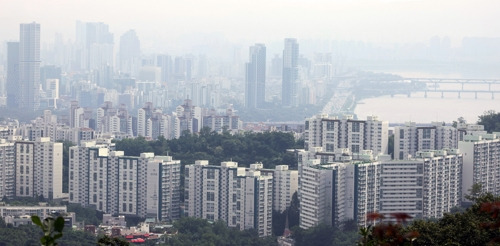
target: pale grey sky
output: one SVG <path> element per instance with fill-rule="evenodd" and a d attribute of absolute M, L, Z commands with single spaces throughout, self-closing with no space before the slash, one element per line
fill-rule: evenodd
<path fill-rule="evenodd" d="M 295 37 L 301 39 L 324 39 L 359 40 L 388 43 L 397 42 L 425 42 L 435 35 L 451 37 L 453 46 L 458 46 L 462 37 L 500 37 L 500 0 L 300 0 L 176 0 L 42 0 L 0 0 L 0 41 L 17 40 L 19 35 L 19 24 L 34 21 L 41 23 L 42 33 L 42 42 L 51 42 L 56 32 L 63 34 L 65 39 L 74 39 L 75 20 L 103 22 L 108 24 L 115 37 L 115 44 L 127 29 L 135 29 L 145 47 L 152 47 L 163 42 L 174 42 L 178 37 L 195 33 L 214 33 L 223 34 L 228 41 L 247 43 L 281 40 L 286 37 Z"/>

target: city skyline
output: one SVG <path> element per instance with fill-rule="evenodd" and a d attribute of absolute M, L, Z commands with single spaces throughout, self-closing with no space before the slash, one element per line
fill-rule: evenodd
<path fill-rule="evenodd" d="M 16 39 L 14 24 L 36 21 L 45 27 L 42 36 L 43 43 L 52 43 L 56 33 L 62 33 L 65 40 L 74 40 L 74 23 L 78 20 L 93 22 L 103 22 L 110 25 L 112 33 L 118 36 L 130 29 L 136 30 L 146 51 L 162 49 L 169 50 L 184 50 L 197 43 L 195 39 L 206 38 L 212 42 L 220 41 L 240 43 L 245 46 L 256 42 L 268 43 L 292 36 L 299 39 L 346 40 L 355 40 L 379 43 L 404 43 L 425 42 L 432 36 L 449 36 L 453 47 L 458 47 L 463 37 L 498 37 L 500 26 L 495 20 L 499 3 L 492 0 L 472 1 L 431 1 L 425 0 L 327 1 L 315 1 L 314 5 L 306 1 L 239 2 L 235 3 L 226 0 L 212 1 L 191 1 L 158 3 L 151 1 L 142 5 L 112 1 L 101 2 L 83 1 L 74 1 L 66 3 L 50 1 L 44 5 L 50 6 L 50 11 L 41 11 L 37 3 L 30 0 L 6 2 L 0 12 L 1 20 L 0 28 L 5 31 L 0 36 L 0 40 L 8 41 Z M 254 22 L 248 22 L 257 12 L 260 17 Z M 108 15 L 111 9 L 116 10 L 118 14 Z M 54 12 L 58 13 L 57 18 L 52 17 Z M 170 23 L 166 25 L 158 25 L 158 23 Z"/>

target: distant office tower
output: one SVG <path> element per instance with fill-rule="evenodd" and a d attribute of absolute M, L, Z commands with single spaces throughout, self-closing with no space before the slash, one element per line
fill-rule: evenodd
<path fill-rule="evenodd" d="M 188 216 L 202 218 L 212 221 L 222 220 L 226 222 L 229 227 L 235 227 L 241 230 L 250 229 L 254 229 L 258 232 L 259 236 L 269 236 L 272 232 L 272 208 L 273 176 L 261 175 L 260 171 L 238 167 L 237 162 L 222 162 L 220 166 L 216 166 L 208 165 L 208 161 L 196 161 L 195 164 L 185 166 L 184 196 L 185 200 L 185 215 Z"/>
<path fill-rule="evenodd" d="M 283 61 L 279 54 L 274 54 L 276 55 L 272 58 L 271 63 L 270 76 L 274 78 L 280 78 L 282 75 Z"/>
<path fill-rule="evenodd" d="M 13 142 L 8 142 L 4 139 L 0 139 L 0 197 L 6 197 L 10 198 L 14 197 L 15 193 L 15 146 Z"/>
<path fill-rule="evenodd" d="M 459 206 L 461 199 L 461 182 L 463 158 L 457 149 L 449 149 L 437 151 L 419 151 L 413 159 L 397 161 L 387 160 L 373 160 L 369 154 L 364 155 L 366 159 L 355 161 L 337 162 L 326 164 L 321 164 L 319 159 L 307 161 L 299 166 L 299 174 L 300 226 L 306 229 L 322 223 L 342 227 L 344 222 L 354 219 L 358 225 L 366 227 L 374 221 L 367 221 L 367 213 L 378 212 L 388 217 L 394 213 L 406 213 L 417 219 L 440 218 L 454 207 Z"/>
<path fill-rule="evenodd" d="M 282 88 L 282 106 L 298 106 L 298 73 L 299 45 L 296 39 L 287 38 L 284 43 L 285 47 L 283 53 L 283 63 Z"/>
<path fill-rule="evenodd" d="M 429 126 L 418 126 L 413 122 L 408 122 L 403 126 L 395 127 L 394 134 L 394 159 L 399 160 L 405 160 L 416 154 L 417 151 L 422 151 L 439 149 L 450 148 L 457 148 L 458 144 L 458 132 L 455 127 L 443 125 L 443 122 L 434 122 Z"/>
<path fill-rule="evenodd" d="M 171 56 L 167 55 L 158 55 L 157 58 L 156 66 L 161 68 L 161 82 L 166 84 L 169 85 L 172 81 L 174 77 L 173 70 L 173 62 Z"/>
<path fill-rule="evenodd" d="M 141 60 L 140 41 L 135 31 L 133 30 L 129 30 L 120 37 L 120 43 L 119 60 L 120 72 L 128 74 L 132 77 L 137 76 L 140 65 Z"/>
<path fill-rule="evenodd" d="M 265 98 L 266 69 L 266 49 L 265 45 L 261 44 L 256 44 L 250 47 L 249 52 L 249 61 L 246 65 L 245 88 L 245 106 L 248 108 L 261 108 L 264 106 Z"/>
<path fill-rule="evenodd" d="M 374 155 L 383 154 L 387 154 L 388 150 L 388 122 L 379 120 L 377 116 L 368 116 L 366 120 L 354 120 L 351 115 L 346 115 L 342 120 L 335 117 L 331 117 L 327 115 L 318 115 L 314 117 L 306 119 L 305 126 L 305 150 L 311 150 L 315 147 L 322 147 L 322 151 L 328 153 L 333 153 L 338 149 L 347 148 L 353 153 L 359 153 L 363 150 L 372 150 Z"/>
<path fill-rule="evenodd" d="M 483 132 L 479 132 L 478 134 L 469 135 L 465 135 L 463 141 L 458 142 L 458 147 L 464 156 L 464 160 L 462 176 L 463 183 L 462 188 L 462 195 L 470 194 L 469 189 L 475 184 L 481 185 L 482 191 L 491 193 L 495 195 L 500 195 L 500 185 L 498 181 L 498 170 L 500 170 L 500 133 L 487 134 Z"/>
<path fill-rule="evenodd" d="M 19 107 L 24 109 L 33 110 L 37 110 L 39 107 L 40 72 L 40 24 L 34 23 L 27 24 L 21 24 L 20 27 L 19 58 Z"/>
<path fill-rule="evenodd" d="M 114 38 L 113 34 L 109 32 L 109 28 L 107 24 L 102 23 L 84 22 L 76 21 L 76 52 L 75 63 L 77 64 L 77 68 L 86 71 L 92 71 L 94 78 L 93 77 L 94 82 L 101 86 L 108 86 L 112 79 L 112 72 L 114 56 L 113 52 L 114 46 Z"/>
<path fill-rule="evenodd" d="M 19 81 L 19 77 L 20 73 L 19 68 L 19 42 L 7 42 L 7 79 L 6 83 L 7 99 L 7 106 L 11 108 L 17 108 L 19 105 L 20 94 Z"/>
<path fill-rule="evenodd" d="M 16 196 L 23 197 L 37 197 L 42 196 L 48 199 L 63 198 L 62 187 L 62 166 L 63 148 L 62 143 L 51 142 L 49 138 L 40 138 L 35 141 L 19 141 L 15 143 L 16 173 Z"/>

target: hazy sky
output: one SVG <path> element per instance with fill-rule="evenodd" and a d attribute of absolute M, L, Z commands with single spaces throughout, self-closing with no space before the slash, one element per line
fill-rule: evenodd
<path fill-rule="evenodd" d="M 486 37 L 500 37 L 500 0 L 311 0 L 176 0 L 42 0 L 0 0 L 0 41 L 17 40 L 19 36 L 19 24 L 34 21 L 41 23 L 42 33 L 42 42 L 52 42 L 55 32 L 62 33 L 65 39 L 74 39 L 75 20 L 107 23 L 115 36 L 115 43 L 119 42 L 119 38 L 127 29 L 136 29 L 144 48 L 150 48 L 165 42 L 173 42 L 184 35 L 199 37 L 198 33 L 221 34 L 229 41 L 247 43 L 281 40 L 285 37 L 349 40 L 359 40 L 388 43 L 421 41 L 425 42 L 435 35 L 451 37 L 453 46 L 459 46 L 462 38 L 467 36 Z"/>

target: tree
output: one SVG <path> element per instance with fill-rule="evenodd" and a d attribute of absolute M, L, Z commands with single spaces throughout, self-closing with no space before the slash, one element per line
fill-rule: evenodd
<path fill-rule="evenodd" d="M 130 245 L 130 243 L 123 239 L 118 237 L 111 237 L 107 235 L 105 235 L 100 237 L 99 238 L 97 244 L 99 246 L 126 246 Z"/>
<path fill-rule="evenodd" d="M 478 120 L 477 124 L 482 125 L 483 125 L 486 131 L 489 132 L 499 132 L 500 130 L 500 113 L 496 113 L 494 110 L 491 110 L 484 112 L 483 115 L 479 116 L 479 120 Z"/>
<path fill-rule="evenodd" d="M 56 218 L 49 217 L 43 220 L 43 223 L 41 220 L 38 216 L 34 215 L 31 218 L 31 219 L 33 223 L 41 228 L 44 234 L 42 238 L 40 240 L 41 244 L 45 246 L 54 246 L 58 245 L 55 241 L 63 236 L 64 222 L 64 218 L 60 216 Z"/>
<path fill-rule="evenodd" d="M 482 190 L 482 186 L 480 183 L 476 183 L 471 186 L 471 187 L 468 191 L 469 193 L 465 195 L 465 198 L 471 201 L 475 202 L 483 194 Z"/>

